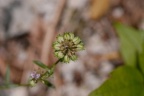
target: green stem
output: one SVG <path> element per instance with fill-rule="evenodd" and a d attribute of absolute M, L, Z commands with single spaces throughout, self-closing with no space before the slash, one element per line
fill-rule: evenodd
<path fill-rule="evenodd" d="M 55 68 L 55 67 L 61 60 L 62 59 L 58 59 L 50 68 L 50 70 Z M 42 77 L 48 74 L 47 70 L 41 77 Z M 47 76 L 50 77 L 53 73 L 52 71 L 52 73 Z"/>
<path fill-rule="evenodd" d="M 52 66 L 51 68 L 55 67 L 61 60 L 62 59 L 58 59 Z"/>
<path fill-rule="evenodd" d="M 17 84 L 19 85 L 15 84 L 8 84 L 4 85 L 0 85 L 0 90 L 2 90 L 11 88 L 22 87 L 22 86 L 25 87 L 29 87 L 31 85 L 27 84 Z"/>

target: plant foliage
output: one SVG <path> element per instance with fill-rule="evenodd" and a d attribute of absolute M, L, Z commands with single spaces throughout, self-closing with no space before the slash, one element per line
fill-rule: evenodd
<path fill-rule="evenodd" d="M 111 74 L 111 77 L 107 80 L 104 83 L 104 84 L 90 93 L 89 96 L 144 96 L 144 31 L 140 31 L 127 26 L 119 23 L 115 23 L 115 28 L 118 34 L 120 41 L 120 51 L 122 56 L 125 63 L 126 64 L 119 68 L 114 70 Z"/>

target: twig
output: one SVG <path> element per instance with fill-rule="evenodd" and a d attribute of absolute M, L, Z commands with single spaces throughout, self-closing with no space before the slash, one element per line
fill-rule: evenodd
<path fill-rule="evenodd" d="M 52 42 L 55 35 L 56 27 L 58 23 L 63 9 L 66 2 L 66 0 L 60 0 L 59 3 L 59 5 L 54 19 L 52 23 L 50 25 L 49 23 L 49 27 L 47 24 L 46 34 L 44 38 L 44 40 L 42 48 L 41 59 L 45 64 L 49 65 L 48 60 L 49 62 L 49 58 L 48 58 L 50 54 Z"/>

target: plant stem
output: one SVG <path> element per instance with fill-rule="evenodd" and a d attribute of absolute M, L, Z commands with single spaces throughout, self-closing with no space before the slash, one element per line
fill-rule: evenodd
<path fill-rule="evenodd" d="M 50 71 L 51 70 L 54 70 L 55 66 L 62 60 L 60 59 L 59 59 L 50 67 Z M 47 73 L 47 71 L 40 77 L 44 77 L 43 76 L 47 75 L 48 71 Z M 53 71 L 52 72 L 51 74 L 48 74 L 48 78 L 49 77 L 53 74 Z"/>
<path fill-rule="evenodd" d="M 61 60 L 62 59 L 58 59 L 52 66 L 51 68 L 55 67 Z"/>
<path fill-rule="evenodd" d="M 18 84 L 20 85 L 14 84 L 5 84 L 7 85 L 2 85 L 0 86 L 0 90 L 8 89 L 10 88 L 23 87 L 21 86 L 25 87 L 29 87 L 31 85 L 27 84 Z"/>

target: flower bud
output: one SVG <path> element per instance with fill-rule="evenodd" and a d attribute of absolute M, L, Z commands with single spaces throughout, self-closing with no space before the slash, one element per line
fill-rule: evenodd
<path fill-rule="evenodd" d="M 80 43 L 81 39 L 80 41 L 80 38 L 76 37 L 73 39 L 74 44 L 76 44 Z"/>
<path fill-rule="evenodd" d="M 77 56 L 75 55 L 73 55 L 69 58 L 72 58 L 70 59 L 74 61 L 77 60 Z"/>
<path fill-rule="evenodd" d="M 77 48 L 76 47 L 77 51 L 82 50 L 84 50 L 84 46 L 83 43 L 81 43 L 76 46 Z"/>
<path fill-rule="evenodd" d="M 71 40 L 74 39 L 74 34 L 73 33 L 69 33 L 70 38 Z"/>
<path fill-rule="evenodd" d="M 70 39 L 70 35 L 68 33 L 64 33 L 64 38 L 65 40 L 69 40 Z"/>
<path fill-rule="evenodd" d="M 56 51 L 58 52 L 55 52 L 55 56 L 59 58 L 61 58 L 65 55 L 60 51 Z"/>
<path fill-rule="evenodd" d="M 64 57 L 64 62 L 67 63 L 69 63 L 70 59 L 67 55 Z"/>
<path fill-rule="evenodd" d="M 60 43 L 64 41 L 64 39 L 62 35 L 59 35 L 57 38 L 58 42 Z"/>
<path fill-rule="evenodd" d="M 36 86 L 36 84 L 35 80 L 30 80 L 29 85 L 30 83 L 31 88 L 32 87 Z"/>
<path fill-rule="evenodd" d="M 56 50 L 60 50 L 60 48 L 61 44 L 57 42 L 56 41 L 53 45 L 53 48 Z"/>

